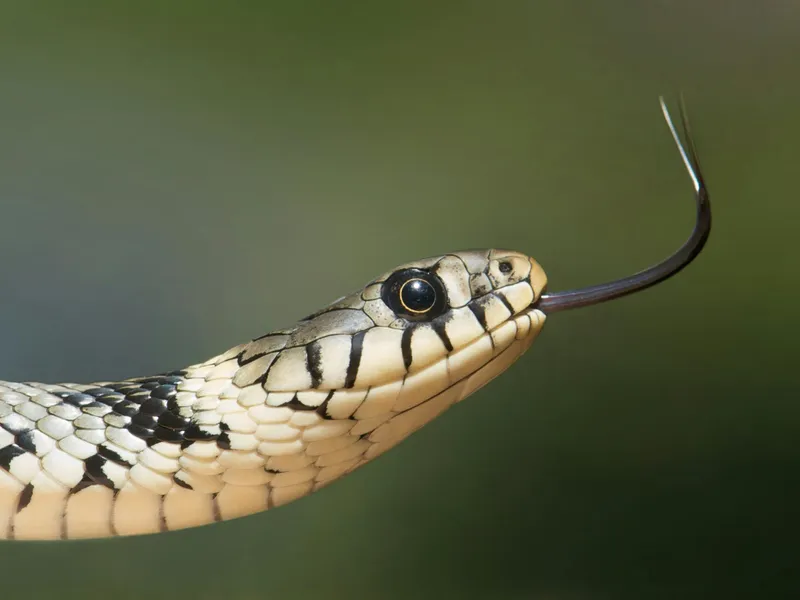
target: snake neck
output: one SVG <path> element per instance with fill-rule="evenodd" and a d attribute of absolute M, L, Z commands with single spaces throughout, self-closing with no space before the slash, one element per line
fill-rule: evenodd
<path fill-rule="evenodd" d="M 532 310 L 518 316 L 447 357 L 399 378 L 361 387 L 269 389 L 270 375 L 280 365 L 278 382 L 292 374 L 310 379 L 307 349 L 285 347 L 268 358 L 265 348 L 287 334 L 277 333 L 234 348 L 203 363 L 162 375 L 86 385 L 0 382 L 0 537 L 19 539 L 57 539 L 133 535 L 185 528 L 235 518 L 286 504 L 323 487 L 387 451 L 441 413 L 501 373 L 528 348 L 544 323 L 544 316 Z M 374 373 L 381 373 L 374 359 L 374 355 L 361 365 Z M 320 383 L 333 371 L 326 365 L 323 349 Z M 350 367 L 344 369 L 344 382 L 359 380 Z"/>

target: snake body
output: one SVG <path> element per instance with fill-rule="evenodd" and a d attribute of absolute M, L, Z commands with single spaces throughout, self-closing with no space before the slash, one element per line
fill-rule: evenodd
<path fill-rule="evenodd" d="M 452 253 L 399 266 L 289 328 L 272 332 L 191 367 L 156 376 L 90 385 L 0 382 L 0 537 L 10 539 L 64 539 L 135 535 L 181 529 L 252 514 L 299 499 L 369 462 L 507 369 L 534 342 L 548 314 L 607 301 L 651 287 L 679 272 L 701 252 L 712 228 L 710 203 L 683 111 L 685 150 L 662 99 L 661 108 L 693 183 L 698 214 L 690 238 L 666 260 L 617 281 L 545 295 L 546 275 L 536 261 L 521 253 L 501 249 Z"/>
<path fill-rule="evenodd" d="M 375 458 L 507 369 L 531 344 L 544 324 L 544 314 L 534 306 L 546 283 L 545 273 L 533 259 L 512 251 L 487 250 L 455 253 L 403 265 L 287 329 L 272 332 L 194 366 L 157 376 L 88 384 L 0 383 L 0 536 L 9 539 L 62 539 L 134 535 L 180 529 L 248 515 L 288 503 L 322 487 Z M 426 277 L 435 284 L 436 314 L 403 307 L 395 273 L 424 288 Z"/>

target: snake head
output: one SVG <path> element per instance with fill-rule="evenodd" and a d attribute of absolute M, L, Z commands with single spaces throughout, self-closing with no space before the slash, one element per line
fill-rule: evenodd
<path fill-rule="evenodd" d="M 230 452 L 255 453 L 254 463 L 264 463 L 272 488 L 270 505 L 282 504 L 323 486 L 375 458 L 507 369 L 530 346 L 544 324 L 545 315 L 607 301 L 646 289 L 676 274 L 698 255 L 708 238 L 711 222 L 710 203 L 685 120 L 686 152 L 663 104 L 662 109 L 693 183 L 698 217 L 689 239 L 672 256 L 638 273 L 613 281 L 574 290 L 543 294 L 547 278 L 539 265 L 526 255 L 507 250 L 480 250 L 453 253 L 400 265 L 289 328 L 269 334 L 186 371 L 185 388 L 200 397 L 221 393 L 227 410 L 246 412 L 248 419 L 217 414 L 200 402 L 195 420 L 203 434 L 223 435 L 203 428 L 207 422 L 226 426 L 224 443 Z"/>
<path fill-rule="evenodd" d="M 364 288 L 344 297 L 286 329 L 271 333 L 219 356 L 200 367 L 202 374 L 212 363 L 217 370 L 231 364 L 233 390 L 243 406 L 252 408 L 259 419 L 312 421 L 322 417 L 325 435 L 335 435 L 339 441 L 325 441 L 325 449 L 347 442 L 348 470 L 376 457 L 507 369 L 531 344 L 544 324 L 545 315 L 536 307 L 546 283 L 544 271 L 532 258 L 518 252 L 486 249 L 453 253 L 401 265 L 368 283 Z M 287 442 L 264 439 L 258 451 L 274 468 L 284 468 L 283 452 L 289 458 L 319 451 L 303 439 Z M 193 368 L 186 375 L 193 379 Z"/>
<path fill-rule="evenodd" d="M 255 340 L 241 352 L 239 359 L 243 366 L 254 363 L 254 367 L 237 373 L 239 386 L 260 381 L 266 391 L 283 393 L 340 390 L 364 390 L 393 384 L 399 389 L 417 378 L 425 377 L 439 382 L 425 388 L 439 392 L 489 361 L 513 341 L 539 329 L 544 315 L 534 308 L 546 284 L 546 276 L 540 266 L 528 256 L 514 251 L 488 249 L 452 253 L 403 264 L 371 281 L 362 289 L 342 298 L 300 321 L 294 326 Z"/>

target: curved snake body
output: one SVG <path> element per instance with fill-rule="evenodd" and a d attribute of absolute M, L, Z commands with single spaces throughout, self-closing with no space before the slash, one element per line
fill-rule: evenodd
<path fill-rule="evenodd" d="M 694 186 L 698 215 L 690 238 L 666 260 L 621 280 L 545 295 L 546 274 L 532 258 L 514 251 L 487 250 L 453 253 L 400 266 L 290 328 L 270 333 L 189 368 L 163 375 L 87 385 L 0 382 L 0 539 L 60 539 L 133 535 L 180 529 L 243 516 L 285 504 L 315 491 L 377 457 L 508 368 L 532 343 L 544 324 L 545 314 L 607 301 L 651 287 L 680 271 L 701 252 L 711 229 L 710 203 L 684 116 L 688 153 L 683 147 L 662 100 L 662 109 Z"/>
<path fill-rule="evenodd" d="M 414 431 L 506 369 L 528 348 L 544 323 L 544 314 L 532 306 L 545 286 L 545 274 L 534 260 L 514 252 L 491 250 L 456 253 L 408 264 L 393 270 L 424 269 L 442 281 L 447 300 L 444 313 L 427 323 L 398 317 L 381 297 L 381 288 L 391 272 L 290 328 L 271 333 L 196 365 L 163 375 L 87 385 L 0 382 L 0 536 L 11 539 L 63 539 L 152 533 L 190 527 L 251 514 L 290 502 L 326 485 L 391 448 Z"/>

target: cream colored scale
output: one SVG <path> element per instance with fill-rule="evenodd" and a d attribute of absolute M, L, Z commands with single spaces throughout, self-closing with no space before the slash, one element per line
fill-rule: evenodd
<path fill-rule="evenodd" d="M 113 383 L 56 385 L 0 382 L 0 536 L 10 539 L 63 539 L 155 533 L 206 524 L 264 511 L 310 494 L 383 453 L 509 368 L 532 344 L 550 313 L 604 301 L 649 287 L 679 271 L 699 253 L 710 230 L 710 206 L 692 147 L 689 157 L 677 142 L 694 182 L 699 216 L 692 236 L 672 257 L 640 273 L 609 284 L 545 295 L 546 276 L 535 260 L 518 252 L 498 250 L 462 251 L 399 266 L 291 328 L 269 334 L 177 373 Z"/>

